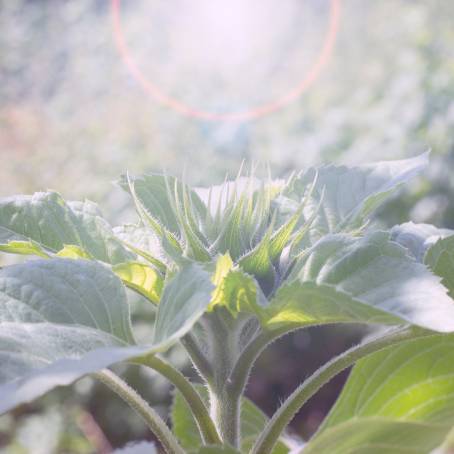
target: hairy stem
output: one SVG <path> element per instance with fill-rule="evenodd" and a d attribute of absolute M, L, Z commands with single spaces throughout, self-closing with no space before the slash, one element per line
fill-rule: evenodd
<path fill-rule="evenodd" d="M 401 328 L 392 331 L 386 335 L 370 340 L 367 342 L 351 348 L 327 363 L 306 380 L 289 396 L 267 424 L 249 453 L 254 454 L 270 454 L 285 428 L 291 421 L 300 408 L 324 385 L 340 372 L 349 367 L 362 358 L 392 345 L 408 340 L 414 339 L 422 335 L 427 335 L 427 332 L 410 328 Z"/>
<path fill-rule="evenodd" d="M 202 378 L 208 383 L 212 382 L 213 378 L 213 372 L 212 367 L 208 360 L 204 354 L 200 349 L 191 333 L 190 333 L 181 338 L 181 343 L 187 352 L 194 366 Z"/>
<path fill-rule="evenodd" d="M 210 399 L 210 410 L 211 416 L 215 423 L 223 442 L 231 445 L 237 448 L 240 444 L 240 409 L 241 395 L 239 395 L 232 389 L 229 377 L 234 363 L 234 359 L 236 355 L 236 344 L 237 340 L 218 313 L 212 313 L 210 319 L 209 329 L 212 346 L 212 353 L 215 363 L 214 376 L 212 382 L 208 384 Z"/>
<path fill-rule="evenodd" d="M 188 404 L 197 423 L 202 439 L 205 444 L 221 444 L 221 440 L 205 404 L 194 387 L 184 375 L 170 364 L 153 355 L 147 355 L 135 358 L 131 362 L 149 367 L 158 372 L 169 380 L 179 391 Z"/>
<path fill-rule="evenodd" d="M 138 393 L 119 377 L 107 369 L 92 375 L 101 381 L 120 397 L 144 419 L 150 429 L 156 436 L 161 443 L 167 454 L 186 454 L 172 433 L 165 423 L 161 418 Z"/>

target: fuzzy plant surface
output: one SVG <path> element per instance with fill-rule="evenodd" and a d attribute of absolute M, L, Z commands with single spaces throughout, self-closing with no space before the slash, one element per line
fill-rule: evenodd
<path fill-rule="evenodd" d="M 410 159 L 352 167 L 328 165 L 295 173 L 285 180 L 260 180 L 250 175 L 209 188 L 192 188 L 172 176 L 154 174 L 122 177 L 118 184 L 129 193 L 138 215 L 137 223 L 111 228 L 95 203 L 65 201 L 56 191 L 4 198 L 0 202 L 0 248 L 3 252 L 36 256 L 25 262 L 0 268 L 0 414 L 32 400 L 58 386 L 68 385 L 88 374 L 101 381 L 143 417 L 162 447 L 143 442 L 122 449 L 122 453 L 153 453 L 163 448 L 167 453 L 336 454 L 384 454 L 447 452 L 453 447 L 454 405 L 454 274 L 454 232 L 428 225 L 403 224 L 386 231 L 375 228 L 371 219 L 377 207 L 428 166 L 428 154 Z M 325 324 L 368 324 L 373 334 L 321 367 L 288 396 L 270 420 L 243 394 L 255 360 L 270 343 L 294 330 Z M 354 366 L 343 392 L 317 433 L 306 442 L 289 436 L 285 430 L 295 414 L 323 385 L 349 366 Z M 148 405 L 147 401 L 108 368 L 121 362 L 144 366 L 167 378 L 176 388 L 170 426 Z M 126 288 L 139 293 L 156 313 L 152 336 L 139 344 L 131 319 Z M 200 376 L 200 383 L 193 383 L 159 354 L 180 342 Z"/>

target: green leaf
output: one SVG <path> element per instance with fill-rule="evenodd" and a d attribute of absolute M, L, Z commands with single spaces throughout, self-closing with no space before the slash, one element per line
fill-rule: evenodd
<path fill-rule="evenodd" d="M 4 365 L 0 369 L 0 413 L 36 397 L 57 385 L 69 383 L 80 376 L 111 364 L 118 358 L 132 355 L 128 348 L 117 348 L 133 345 L 133 340 L 129 318 L 129 310 L 123 286 L 119 280 L 108 268 L 96 262 L 81 260 L 56 259 L 32 261 L 24 264 L 1 268 L 0 273 L 0 363 Z M 97 355 L 80 360 L 86 353 L 105 349 Z"/>
<path fill-rule="evenodd" d="M 195 451 L 202 445 L 202 441 L 198 432 L 197 424 L 187 403 L 180 393 L 176 392 L 174 399 L 171 414 L 173 425 L 173 430 L 183 448 L 189 451 Z M 243 396 L 241 407 L 241 437 L 243 441 L 242 446 L 242 451 L 246 452 L 251 448 L 253 443 L 264 427 L 268 420 L 267 416 L 251 401 Z M 289 449 L 281 439 L 272 454 L 285 454 L 289 452 Z M 197 390 L 206 403 L 208 403 L 208 393 L 206 388 L 201 385 L 196 385 Z"/>
<path fill-rule="evenodd" d="M 83 259 L 91 259 L 90 255 L 86 253 L 83 249 L 78 246 L 74 245 L 65 245 L 63 249 L 62 249 L 56 254 L 57 256 L 62 258 Z"/>
<path fill-rule="evenodd" d="M 36 193 L 31 196 L 16 196 L 0 200 L 0 244 L 7 245 L 14 241 L 36 243 L 39 247 L 56 254 L 68 245 L 78 246 L 93 258 L 109 263 L 118 263 L 126 261 L 134 257 L 116 240 L 109 224 L 102 217 L 96 205 L 90 201 L 80 202 L 65 202 L 60 195 L 54 192 Z M 30 248 L 30 252 L 40 254 L 38 250 Z M 21 252 L 18 248 L 8 251 L 16 253 Z"/>
<path fill-rule="evenodd" d="M 322 453 L 351 454 L 429 454 L 446 435 L 446 429 L 440 426 L 415 422 L 396 421 L 379 418 L 370 417 L 356 420 L 351 420 L 325 431 L 308 444 L 299 454 L 318 454 Z"/>
<path fill-rule="evenodd" d="M 299 326 L 321 323 L 346 322 L 382 323 L 391 325 L 408 323 L 443 332 L 454 330 L 454 304 L 437 278 L 426 267 L 407 256 L 405 249 L 389 240 L 389 233 L 377 232 L 362 238 L 357 238 L 339 234 L 327 236 L 314 245 L 295 267 L 289 283 L 283 285 L 271 301 L 268 307 L 263 310 L 268 327 L 285 324 Z"/>
<path fill-rule="evenodd" d="M 315 186 L 304 214 L 308 219 L 323 197 L 321 207 L 313 226 L 312 233 L 315 238 L 320 238 L 323 234 L 355 230 L 362 226 L 372 212 L 392 194 L 401 185 L 420 173 L 428 164 L 428 153 L 406 160 L 383 162 L 352 167 L 331 165 L 310 169 L 299 176 L 291 180 L 289 185 L 283 190 L 283 196 L 299 201 L 303 198 L 309 186 L 315 181 Z"/>
<path fill-rule="evenodd" d="M 153 343 L 167 345 L 187 333 L 208 307 L 214 287 L 211 281 L 211 275 L 199 265 L 195 263 L 191 263 L 184 267 L 171 278 L 166 284 L 158 308 L 156 319 L 154 338 Z"/>
<path fill-rule="evenodd" d="M 0 244 L 0 251 L 14 254 L 27 255 L 34 255 L 38 256 L 42 258 L 48 258 L 50 257 L 48 253 L 42 249 L 40 245 L 33 241 L 16 241 L 12 240 L 5 244 Z"/>
<path fill-rule="evenodd" d="M 446 286 L 449 291 L 449 293 L 454 299 L 454 235 L 439 240 L 429 248 L 425 257 L 424 261 L 432 270 L 436 275 L 442 277 L 442 283 Z"/>
<path fill-rule="evenodd" d="M 0 269 L 0 364 L 7 366 L 0 368 L 0 414 L 22 403 L 33 400 L 56 386 L 67 385 L 83 376 L 136 356 L 163 351 L 190 329 L 202 312 L 202 307 L 208 304 L 212 288 L 208 273 L 204 273 L 198 266 L 188 268 L 178 273 L 167 283 L 162 303 L 158 312 L 155 343 L 150 345 L 135 345 L 130 324 L 129 309 L 124 288 L 119 278 L 106 266 L 94 261 L 55 258 L 51 260 L 37 260 Z"/>
<path fill-rule="evenodd" d="M 143 263 L 139 262 L 128 262 L 115 265 L 112 268 L 115 274 L 122 279 L 123 283 L 130 288 L 138 292 L 154 304 L 158 304 L 161 296 L 163 285 L 163 279 L 157 271 Z"/>
<path fill-rule="evenodd" d="M 318 433 L 305 449 L 303 453 L 329 452 L 329 446 L 335 446 L 339 453 L 385 452 L 400 453 L 412 452 L 427 453 L 441 444 L 454 425 L 454 334 L 425 337 L 406 342 L 380 351 L 358 362 L 353 371 L 336 404 Z M 386 451 L 379 451 L 381 446 Z"/>

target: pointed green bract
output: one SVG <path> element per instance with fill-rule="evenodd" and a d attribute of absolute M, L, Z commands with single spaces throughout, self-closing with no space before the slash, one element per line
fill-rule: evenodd
<path fill-rule="evenodd" d="M 323 424 L 320 430 L 304 451 L 310 453 L 323 452 L 331 446 L 335 446 L 339 453 L 379 452 L 380 446 L 394 453 L 416 452 L 427 453 L 442 443 L 454 424 L 454 336 L 450 334 L 427 336 L 384 349 L 358 362 L 354 369 L 335 406 Z"/>

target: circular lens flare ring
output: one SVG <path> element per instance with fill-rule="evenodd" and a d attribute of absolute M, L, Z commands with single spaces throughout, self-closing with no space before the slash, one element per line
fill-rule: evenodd
<path fill-rule="evenodd" d="M 340 6 L 341 0 L 330 0 L 329 23 L 323 41 L 322 47 L 314 63 L 302 81 L 282 96 L 271 102 L 246 110 L 223 113 L 210 112 L 192 107 L 164 93 L 159 87 L 146 77 L 139 68 L 126 43 L 121 21 L 121 0 L 111 0 L 114 34 L 117 49 L 124 63 L 133 77 L 140 85 L 145 92 L 159 102 L 186 116 L 209 121 L 243 121 L 255 119 L 277 111 L 298 99 L 316 80 L 327 63 L 333 51 L 339 27 L 340 15 Z"/>

